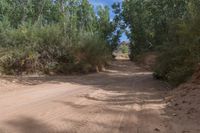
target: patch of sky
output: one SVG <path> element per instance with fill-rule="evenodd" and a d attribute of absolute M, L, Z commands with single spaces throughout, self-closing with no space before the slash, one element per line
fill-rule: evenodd
<path fill-rule="evenodd" d="M 96 10 L 98 6 L 105 6 L 106 5 L 110 7 L 110 15 L 111 21 L 114 17 L 114 13 L 112 12 L 112 8 L 111 7 L 113 3 L 118 2 L 122 2 L 122 0 L 89 0 L 92 5 L 94 6 L 95 10 Z M 121 41 L 128 41 L 128 39 L 125 33 L 124 32 L 121 38 Z"/>

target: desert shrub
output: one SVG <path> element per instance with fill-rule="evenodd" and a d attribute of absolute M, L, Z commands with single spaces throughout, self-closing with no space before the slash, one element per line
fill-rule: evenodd
<path fill-rule="evenodd" d="M 12 74 L 16 73 L 16 74 L 24 72 L 31 72 L 42 71 L 46 73 L 50 68 L 51 70 L 55 63 L 54 64 L 56 58 L 62 54 L 59 53 L 61 53 L 63 48 L 61 46 L 63 41 L 61 37 L 60 31 L 58 26 L 50 26 L 39 28 L 41 27 L 33 26 L 21 26 L 20 28 L 7 30 L 4 34 L 4 38 L 5 39 L 0 42 L 1 49 L 8 49 L 6 50 L 10 52 L 4 53 L 4 54 L 1 58 L 1 64 L 0 64 L 3 71 L 1 72 L 8 74 Z"/>
<path fill-rule="evenodd" d="M 97 67 L 101 70 L 103 65 L 104 66 L 107 62 L 107 61 L 111 59 L 111 53 L 107 43 L 102 39 L 96 35 L 87 35 L 82 37 L 80 41 L 78 49 L 79 57 L 78 57 L 81 61 L 91 65 L 93 68 L 91 69 L 97 68 Z"/>
<path fill-rule="evenodd" d="M 109 49 L 107 43 L 115 42 L 119 42 L 120 35 L 116 36 L 114 34 L 115 30 L 120 26 L 118 24 L 120 20 L 113 20 L 114 22 L 110 22 L 109 11 L 107 6 L 95 9 L 89 0 L 63 1 L 48 0 L 35 2 L 34 0 L 24 1 L 22 5 L 19 1 L 14 1 L 10 2 L 6 0 L 3 0 L 0 4 L 0 68 L 0 73 L 13 74 L 41 72 L 48 74 L 52 72 L 65 74 L 77 72 L 80 73 L 86 73 L 94 70 L 96 66 L 100 67 L 110 58 L 106 58 L 111 54 L 107 52 Z M 23 62 L 31 62 L 29 67 L 24 67 L 27 65 Z M 32 71 L 28 71 L 30 67 Z"/>
<path fill-rule="evenodd" d="M 163 79 L 169 82 L 174 85 L 178 85 L 183 82 L 189 79 L 193 73 L 197 65 L 200 61 L 200 14 L 199 16 L 200 8 L 200 0 L 176 0 L 172 1 L 164 0 L 130 0 L 128 1 L 124 1 L 122 6 L 123 10 L 122 14 L 125 22 L 128 26 L 128 36 L 130 40 L 130 60 L 136 60 L 141 55 L 146 52 L 151 51 L 159 52 L 160 55 L 156 64 L 154 76 L 157 78 Z"/>
<path fill-rule="evenodd" d="M 109 58 L 109 50 L 108 46 L 105 41 L 96 35 L 91 33 L 88 33 L 84 35 L 81 34 L 77 36 L 76 41 L 71 41 L 68 34 L 64 34 L 62 29 L 60 25 L 36 26 L 28 26 L 24 25 L 17 29 L 8 30 L 3 34 L 4 38 L 0 43 L 1 49 L 8 52 L 1 52 L 0 61 L 1 72 L 7 74 L 13 74 L 32 73 L 39 72 L 47 74 L 54 73 L 64 74 L 79 73 L 87 73 L 95 70 L 95 66 L 102 67 Z"/>
<path fill-rule="evenodd" d="M 198 58 L 194 56 L 192 52 L 189 51 L 187 46 L 183 47 L 179 47 L 173 48 L 161 54 L 161 55 L 158 59 L 157 66 L 156 64 L 154 75 L 156 78 L 163 79 L 167 81 L 173 85 L 175 85 L 175 86 L 188 80 L 193 73 L 198 63 Z M 195 51 L 198 49 L 194 49 L 192 49 Z M 199 51 L 200 49 L 198 47 Z"/>
<path fill-rule="evenodd" d="M 200 61 L 200 29 L 199 25 L 200 21 L 200 16 L 194 16 L 196 17 L 192 18 L 184 23 L 178 24 L 177 27 L 177 31 L 173 33 L 171 33 L 174 37 L 166 46 L 164 51 L 162 53 L 158 60 L 154 75 L 155 77 L 167 80 L 168 81 L 172 84 L 174 85 L 178 85 L 186 81 L 191 77 Z"/>
<path fill-rule="evenodd" d="M 127 45 L 122 45 L 124 44 L 120 45 L 119 50 L 124 54 L 128 54 L 129 52 L 129 46 Z"/>
<path fill-rule="evenodd" d="M 26 52 L 22 51 L 19 51 L 19 49 L 15 50 L 13 50 L 6 54 L 0 58 L 0 67 L 2 72 L 6 74 L 21 74 L 21 73 L 26 71 L 28 73 L 34 72 L 36 71 L 39 64 L 37 64 L 38 56 L 38 54 L 34 52 L 30 51 L 27 50 Z"/>

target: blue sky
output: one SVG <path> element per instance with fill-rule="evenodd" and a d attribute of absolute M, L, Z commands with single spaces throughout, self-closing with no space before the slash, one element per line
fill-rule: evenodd
<path fill-rule="evenodd" d="M 114 15 L 112 11 L 111 5 L 115 2 L 122 2 L 122 0 L 89 0 L 94 6 L 95 7 L 102 5 L 102 6 L 107 5 L 110 7 L 110 12 L 111 20 L 114 16 Z M 126 35 L 124 33 L 122 37 L 121 36 L 121 41 L 127 41 L 128 40 Z"/>
<path fill-rule="evenodd" d="M 110 6 L 115 2 L 122 2 L 122 0 L 89 0 L 94 6 L 105 5 L 109 5 Z"/>

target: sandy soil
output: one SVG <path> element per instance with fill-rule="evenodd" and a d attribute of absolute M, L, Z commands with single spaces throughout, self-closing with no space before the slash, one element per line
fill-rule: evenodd
<path fill-rule="evenodd" d="M 165 97 L 169 88 L 167 84 L 153 79 L 152 77 L 152 73 L 145 70 L 128 61 L 122 60 L 124 61 L 115 61 L 106 71 L 101 73 L 82 76 L 65 76 L 43 77 L 22 77 L 15 79 L 11 77 L 4 78 L 0 80 L 0 133 L 158 133 L 191 133 L 199 133 L 200 131 L 197 127 L 191 131 L 188 131 L 187 127 L 182 127 L 180 123 L 174 117 L 176 116 L 168 111 Z"/>
<path fill-rule="evenodd" d="M 174 114 L 174 117 L 173 122 L 179 124 L 174 124 L 174 128 L 175 128 L 180 131 L 184 126 L 184 130 L 183 133 L 194 133 L 192 132 L 200 133 L 200 64 L 198 68 L 192 77 L 189 81 L 183 84 L 176 88 L 172 91 L 170 91 L 168 98 L 169 99 L 166 99 L 169 103 L 167 107 L 167 112 L 171 114 Z"/>
<path fill-rule="evenodd" d="M 183 133 L 200 133 L 200 85 L 188 83 L 184 84 L 170 92 L 169 97 L 170 102 L 167 105 L 167 110 L 168 114 L 172 114 L 174 116 L 172 120 L 171 119 L 171 123 L 175 123 L 176 124 L 172 124 L 174 129 L 178 132 Z"/>

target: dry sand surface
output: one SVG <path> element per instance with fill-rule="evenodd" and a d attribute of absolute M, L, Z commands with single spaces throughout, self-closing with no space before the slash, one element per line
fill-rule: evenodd
<path fill-rule="evenodd" d="M 184 128 L 184 129 L 183 133 L 191 133 L 195 132 L 200 133 L 200 64 L 198 68 L 190 80 L 184 84 L 181 85 L 172 91 L 170 91 L 168 99 L 166 99 L 169 103 L 167 107 L 167 112 L 171 114 L 174 114 L 175 118 L 174 116 L 173 122 L 175 123 L 179 123 L 179 125 L 175 124 L 174 124 L 174 128 L 176 128 L 176 130 L 182 129 L 183 126 Z"/>
<path fill-rule="evenodd" d="M 200 127 L 195 123 L 191 123 L 183 127 L 181 122 L 177 119 L 175 114 L 171 114 L 168 110 L 165 98 L 169 89 L 168 85 L 162 82 L 154 80 L 152 77 L 152 73 L 144 70 L 133 63 L 125 60 L 121 61 L 114 61 L 110 67 L 105 72 L 81 76 L 64 76 L 42 77 L 22 77 L 15 79 L 11 77 L 4 78 L 0 80 L 0 133 L 158 133 L 200 133 Z M 194 125 L 191 130 L 190 125 Z"/>

